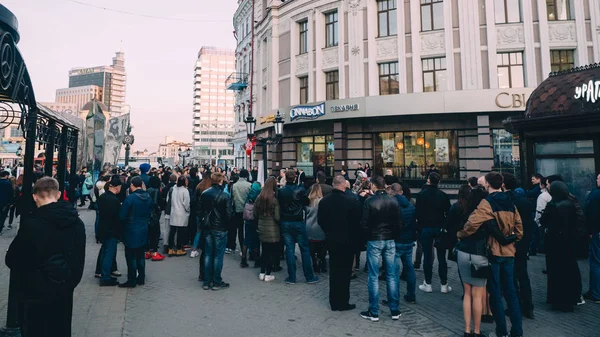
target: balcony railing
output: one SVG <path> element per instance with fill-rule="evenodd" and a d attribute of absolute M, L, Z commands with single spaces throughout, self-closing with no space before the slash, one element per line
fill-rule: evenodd
<path fill-rule="evenodd" d="M 227 90 L 231 90 L 240 91 L 245 89 L 248 85 L 248 79 L 249 77 L 247 73 L 240 73 L 236 72 L 231 74 L 227 77 L 225 84 L 227 89 Z"/>

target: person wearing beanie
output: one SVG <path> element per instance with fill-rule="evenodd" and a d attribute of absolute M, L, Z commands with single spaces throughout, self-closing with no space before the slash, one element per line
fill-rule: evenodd
<path fill-rule="evenodd" d="M 151 165 L 147 163 L 142 163 L 144 164 L 141 164 L 139 169 L 141 173 L 140 176 L 142 179 L 145 186 L 148 187 L 150 183 L 150 177 L 148 174 L 151 168 Z"/>

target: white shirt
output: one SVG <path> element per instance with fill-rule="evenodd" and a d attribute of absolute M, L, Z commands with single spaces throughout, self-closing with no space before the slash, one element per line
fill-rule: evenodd
<path fill-rule="evenodd" d="M 553 199 L 552 198 L 547 189 L 545 189 L 545 188 L 541 190 L 541 194 L 538 196 L 537 201 L 535 218 L 535 222 L 536 222 L 538 226 L 541 226 L 540 221 L 541 216 L 546 207 L 548 202 L 549 202 Z"/>

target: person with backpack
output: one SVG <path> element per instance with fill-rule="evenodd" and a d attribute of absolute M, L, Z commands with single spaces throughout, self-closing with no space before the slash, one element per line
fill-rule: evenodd
<path fill-rule="evenodd" d="M 84 224 L 78 215 L 77 210 L 68 203 L 61 200 L 58 180 L 50 177 L 42 177 L 34 184 L 33 198 L 37 207 L 32 213 L 22 219 L 19 231 L 6 254 L 6 264 L 14 275 L 18 289 L 18 300 L 23 314 L 19 319 L 23 337 L 64 337 L 71 336 L 71 329 L 73 306 L 73 293 L 82 278 L 85 260 L 86 237 Z"/>

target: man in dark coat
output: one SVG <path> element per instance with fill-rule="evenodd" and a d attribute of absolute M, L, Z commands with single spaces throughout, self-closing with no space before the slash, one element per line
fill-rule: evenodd
<path fill-rule="evenodd" d="M 533 235 L 533 231 L 537 230 L 537 226 L 534 220 L 533 215 L 535 210 L 532 203 L 525 196 L 518 194 L 515 190 L 518 186 L 517 179 L 512 173 L 502 173 L 505 191 L 514 204 L 520 214 L 523 226 L 523 238 L 516 244 L 515 265 L 515 284 L 523 316 L 532 319 L 534 318 L 531 286 L 527 268 L 528 253 Z"/>
<path fill-rule="evenodd" d="M 116 269 L 116 257 L 118 240 L 122 235 L 122 225 L 120 219 L 121 204 L 117 196 L 120 192 L 122 183 L 118 176 L 113 176 L 108 183 L 108 190 L 98 198 L 99 231 L 98 235 L 102 243 L 102 247 L 100 251 L 99 258 L 101 262 L 101 275 L 100 286 L 113 286 L 118 285 L 118 281 L 111 277 L 114 265 Z"/>
<path fill-rule="evenodd" d="M 14 203 L 15 195 L 14 189 L 11 182 L 8 179 L 11 174 L 7 171 L 1 171 L 0 174 L 0 235 L 4 227 L 5 222 L 9 212 L 10 206 Z M 9 229 L 11 228 L 9 225 Z"/>
<path fill-rule="evenodd" d="M 333 179 L 333 189 L 331 194 L 323 198 L 319 203 L 318 220 L 319 225 L 325 233 L 330 259 L 330 286 L 329 299 L 332 312 L 356 309 L 356 304 L 349 304 L 349 292 L 354 254 L 354 243 L 360 235 L 360 210 L 358 202 L 355 198 L 346 194 L 346 181 L 343 176 L 339 175 Z"/>
<path fill-rule="evenodd" d="M 148 223 L 153 206 L 152 200 L 149 194 L 142 189 L 143 181 L 141 177 L 137 176 L 131 179 L 130 195 L 124 201 L 120 211 L 120 220 L 124 226 L 124 230 L 123 241 L 125 245 L 125 253 L 128 269 L 128 278 L 127 282 L 119 285 L 119 287 L 126 288 L 134 288 L 138 285 L 145 285 L 145 249 L 148 243 Z"/>
<path fill-rule="evenodd" d="M 86 238 L 84 225 L 78 216 L 76 209 L 66 202 L 60 200 L 59 182 L 49 176 L 38 180 L 34 187 L 34 198 L 37 208 L 29 215 L 21 220 L 21 226 L 6 255 L 6 264 L 15 275 L 19 290 L 17 294 L 23 313 L 20 320 L 22 336 L 27 337 L 64 337 L 71 336 L 71 328 L 74 290 L 80 281 L 84 270 Z"/>

